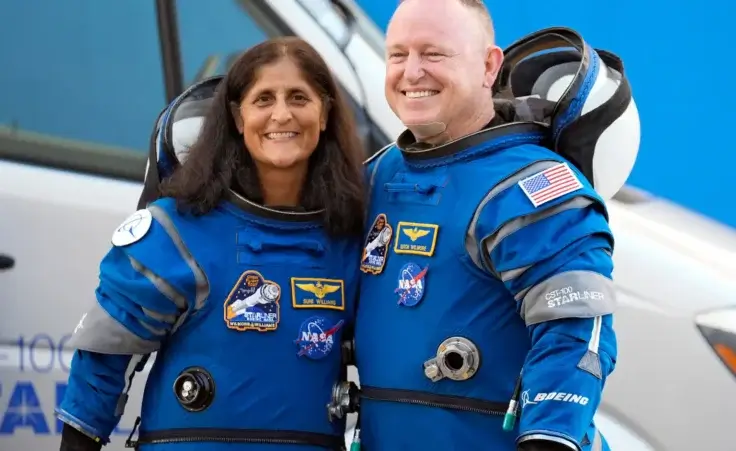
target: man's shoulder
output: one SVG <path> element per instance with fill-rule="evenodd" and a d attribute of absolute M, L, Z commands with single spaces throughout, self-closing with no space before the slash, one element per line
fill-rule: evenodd
<path fill-rule="evenodd" d="M 509 147 L 498 153 L 501 155 L 514 156 L 518 158 L 536 159 L 549 158 L 554 158 L 562 160 L 565 158 L 549 148 L 538 144 L 525 143 L 523 144 Z"/>
<path fill-rule="evenodd" d="M 454 164 L 450 172 L 461 177 L 455 177 L 467 189 L 490 191 L 496 191 L 505 189 L 517 183 L 523 179 L 554 166 L 564 164 L 572 166 L 565 158 L 550 150 L 540 146 L 524 144 L 519 146 L 509 147 Z"/>
<path fill-rule="evenodd" d="M 562 156 L 550 149 L 541 145 L 531 144 L 524 144 L 505 148 L 497 152 L 492 153 L 484 158 L 486 163 L 485 166 L 492 167 L 503 167 L 506 171 L 513 172 L 516 170 L 541 161 L 554 161 L 560 163 L 567 163 L 568 161 Z"/>
<path fill-rule="evenodd" d="M 550 149 L 536 145 L 526 144 L 507 148 L 486 157 L 473 167 L 463 169 L 467 182 L 482 186 L 485 191 L 483 199 L 477 207 L 481 210 L 506 211 L 507 215 L 525 215 L 555 207 L 572 199 L 581 196 L 589 199 L 593 202 L 604 204 L 589 181 L 575 164 Z"/>
<path fill-rule="evenodd" d="M 395 142 L 391 142 L 377 151 L 364 161 L 363 164 L 365 166 L 369 166 L 384 156 L 390 150 L 395 147 Z"/>

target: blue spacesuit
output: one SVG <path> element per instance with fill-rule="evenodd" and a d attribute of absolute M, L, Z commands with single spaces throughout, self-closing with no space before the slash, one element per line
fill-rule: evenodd
<path fill-rule="evenodd" d="M 591 420 L 599 401 L 603 383 L 615 364 L 616 349 L 610 314 L 613 310 L 611 251 L 613 246 L 604 204 L 577 170 L 560 156 L 537 144 L 540 136 L 524 133 L 494 137 L 493 127 L 483 133 L 419 153 L 397 147 L 388 148 L 367 166 L 373 185 L 370 213 L 392 235 L 380 245 L 385 253 L 378 263 L 365 257 L 355 335 L 356 357 L 361 379 L 361 440 L 366 449 L 383 451 L 424 449 L 516 451 L 516 437 L 537 434 L 552 435 L 578 444 L 591 443 L 597 433 Z M 521 419 L 513 434 L 502 431 L 502 422 L 521 370 Z M 370 249 L 373 237 L 365 243 Z"/>
<path fill-rule="evenodd" d="M 343 448 L 344 421 L 329 421 L 325 406 L 330 402 L 332 387 L 342 377 L 341 336 L 352 324 L 361 243 L 327 237 L 317 212 L 280 211 L 258 206 L 232 193 L 229 200 L 203 216 L 194 216 L 177 212 L 174 199 L 162 198 L 130 216 L 113 234 L 113 247 L 101 262 L 97 302 L 76 327 L 71 345 L 78 349 L 73 359 L 67 392 L 57 412 L 60 420 L 104 444 L 119 420 L 132 376 L 150 353 L 158 353 L 146 383 L 137 445 L 138 450 L 210 450 L 229 449 L 305 451 Z"/>
<path fill-rule="evenodd" d="M 544 43 L 575 42 L 582 54 L 547 53 L 540 70 L 540 59 L 528 64 L 541 73 L 557 64 L 568 64 L 562 75 L 575 74 L 568 95 L 558 102 L 535 98 L 498 103 L 496 118 L 481 131 L 436 147 L 416 142 L 408 131 L 366 163 L 371 190 L 368 229 L 361 261 L 362 278 L 355 333 L 355 352 L 361 387 L 358 437 L 367 451 L 409 451 L 414 450 L 511 451 L 538 441 L 572 450 L 599 451 L 609 448 L 592 421 L 607 377 L 614 369 L 617 351 L 612 319 L 615 303 L 612 276 L 613 241 L 604 200 L 592 185 L 591 161 L 599 135 L 625 110 L 631 101 L 628 85 L 618 80 L 611 101 L 591 119 L 583 115 L 595 82 L 608 76 L 601 59 L 572 30 L 554 29 L 547 35 L 538 32 L 526 41 L 537 51 Z M 575 136 L 564 130 L 582 116 L 596 134 L 574 126 Z M 568 159 L 551 143 L 566 144 L 583 152 L 568 152 L 579 161 Z M 558 114 L 545 120 L 531 116 L 535 109 Z M 514 63 L 524 57 L 507 50 L 506 58 Z M 540 85 L 524 70 L 528 85 Z M 621 62 L 605 53 L 606 61 Z M 499 76 L 506 83 L 509 71 Z"/>

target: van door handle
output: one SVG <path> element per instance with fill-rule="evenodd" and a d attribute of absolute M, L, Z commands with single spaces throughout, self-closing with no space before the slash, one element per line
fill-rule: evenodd
<path fill-rule="evenodd" d="M 6 270 L 11 269 L 14 267 L 15 261 L 12 257 L 8 256 L 9 255 L 0 254 L 0 271 L 2 270 Z"/>

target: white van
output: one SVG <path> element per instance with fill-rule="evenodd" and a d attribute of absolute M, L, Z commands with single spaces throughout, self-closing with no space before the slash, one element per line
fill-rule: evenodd
<path fill-rule="evenodd" d="M 94 296 L 99 261 L 109 248 L 111 232 L 135 207 L 141 191 L 149 135 L 157 114 L 166 102 L 194 80 L 224 71 L 231 55 L 267 37 L 288 34 L 303 36 L 326 58 L 354 106 L 367 146 L 378 150 L 403 129 L 386 104 L 383 95 L 383 35 L 350 0 L 294 0 L 228 1 L 170 0 L 166 2 L 80 2 L 75 8 L 52 0 L 6 0 L 0 8 L 4 24 L 0 31 L 0 170 L 0 451 L 58 449 L 61 426 L 52 413 L 64 394 L 71 355 L 66 343 L 72 330 Z M 731 449 L 732 420 L 736 414 L 736 365 L 736 327 L 736 258 L 736 232 L 626 187 L 610 204 L 612 224 L 617 237 L 616 278 L 622 308 L 616 319 L 620 352 L 617 370 L 609 380 L 597 421 L 615 450 L 637 451 L 654 450 Z M 105 450 L 122 450 L 139 408 L 146 372 L 136 378 L 125 415 Z M 156 12 L 154 3 L 166 7 Z"/>

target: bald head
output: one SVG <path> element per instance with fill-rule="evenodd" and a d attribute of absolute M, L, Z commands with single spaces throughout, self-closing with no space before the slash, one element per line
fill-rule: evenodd
<path fill-rule="evenodd" d="M 456 2 L 463 6 L 472 12 L 472 14 L 486 33 L 486 37 L 490 44 L 495 44 L 495 31 L 490 11 L 482 0 L 450 0 Z M 436 1 L 430 0 L 401 0 L 399 3 L 399 7 L 404 3 L 415 1 L 426 4 L 429 8 L 429 4 L 436 3 Z"/>
<path fill-rule="evenodd" d="M 490 44 L 495 44 L 495 31 L 491 15 L 483 0 L 456 0 L 464 6 L 472 11 L 486 32 Z"/>
<path fill-rule="evenodd" d="M 393 15 L 386 32 L 387 66 L 385 91 L 388 102 L 396 114 L 418 139 L 435 144 L 461 137 L 479 130 L 493 118 L 493 109 L 491 89 L 503 59 L 503 53 L 495 44 L 492 20 L 482 0 L 403 0 Z"/>

